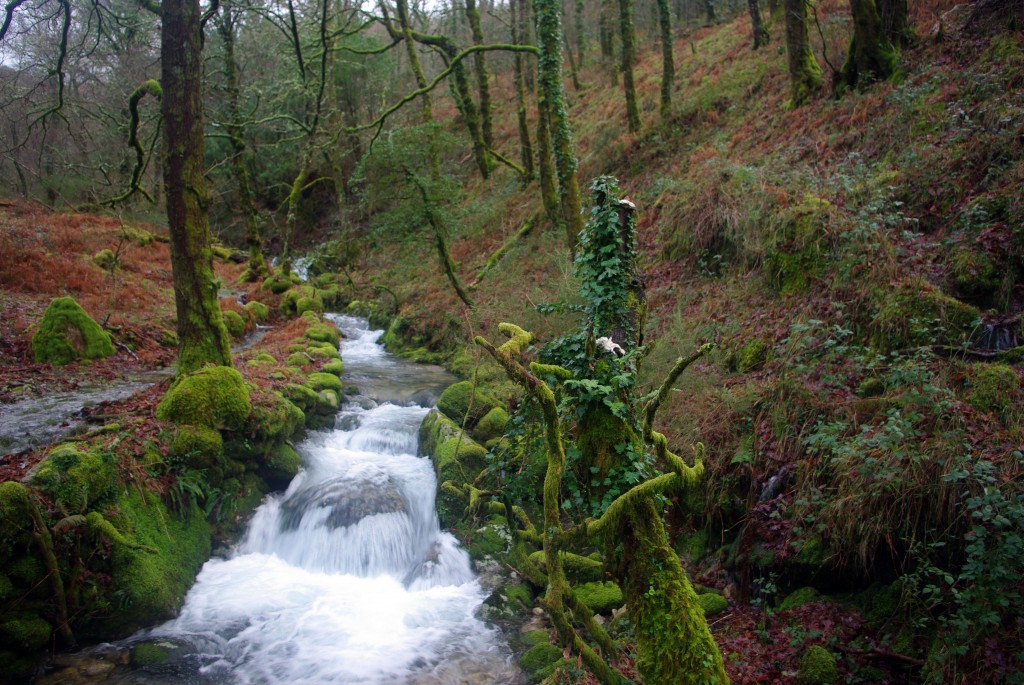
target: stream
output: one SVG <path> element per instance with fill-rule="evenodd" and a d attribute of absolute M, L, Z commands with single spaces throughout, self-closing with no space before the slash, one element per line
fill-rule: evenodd
<path fill-rule="evenodd" d="M 298 446 L 304 466 L 285 492 L 267 497 L 255 513 L 244 537 L 228 555 L 212 559 L 203 567 L 177 618 L 133 636 L 114 648 L 149 642 L 169 650 L 170 658 L 159 666 L 120 666 L 101 682 L 161 685 L 253 684 L 482 685 L 518 682 L 519 674 L 500 631 L 475 617 L 487 593 L 473 575 L 468 556 L 451 534 L 440 530 L 434 506 L 435 474 L 429 458 L 416 456 L 419 423 L 452 377 L 441 368 L 412 364 L 390 357 L 377 342 L 382 331 L 370 331 L 363 319 L 331 315 L 344 333 L 345 384 L 359 389 L 338 414 L 335 430 L 314 432 Z"/>

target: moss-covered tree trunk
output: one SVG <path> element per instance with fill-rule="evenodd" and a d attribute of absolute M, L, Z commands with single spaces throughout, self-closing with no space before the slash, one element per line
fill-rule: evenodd
<path fill-rule="evenodd" d="M 886 34 L 874 0 L 851 0 L 850 4 L 854 27 L 854 32 L 846 61 L 841 71 L 839 84 L 852 88 L 888 78 L 895 72 L 897 63 L 897 53 Z"/>
<path fill-rule="evenodd" d="M 560 230 L 565 230 L 556 182 L 557 173 L 555 167 L 551 139 L 547 101 L 544 97 L 540 96 L 537 101 L 538 116 L 537 125 L 537 135 L 539 182 L 542 203 L 546 214 L 554 226 Z"/>
<path fill-rule="evenodd" d="M 396 11 L 403 40 L 412 71 L 416 80 L 418 89 L 425 89 L 428 83 L 421 64 L 409 20 L 407 0 L 397 0 Z M 436 134 L 433 130 L 431 134 L 429 160 L 431 176 L 436 180 L 440 178 L 440 164 L 437 143 Z M 423 122 L 428 125 L 433 123 L 432 99 L 429 92 L 423 92 L 421 96 L 421 109 Z"/>
<path fill-rule="evenodd" d="M 714 4 L 714 0 L 704 0 L 705 9 L 706 15 L 706 20 L 708 24 L 714 24 L 716 21 L 716 16 Z"/>
<path fill-rule="evenodd" d="M 672 117 L 672 94 L 675 76 L 674 53 L 674 43 L 670 8 L 667 0 L 657 0 L 659 27 L 662 46 L 662 75 L 660 109 L 662 121 L 666 122 Z"/>
<path fill-rule="evenodd" d="M 539 56 L 538 78 L 540 93 L 546 104 L 556 169 L 559 183 L 559 196 L 567 242 L 571 250 L 575 248 L 579 233 L 583 229 L 582 207 L 577 174 L 578 165 L 572 133 L 566 108 L 562 75 L 561 46 L 562 42 L 561 3 L 557 0 L 534 0 L 534 8 Z"/>
<path fill-rule="evenodd" d="M 797 107 L 802 105 L 820 88 L 823 78 L 821 69 L 815 58 L 809 41 L 807 0 L 784 0 L 785 14 L 786 45 L 791 86 L 792 106 Z"/>
<path fill-rule="evenodd" d="M 635 53 L 636 36 L 633 20 L 633 0 L 618 0 L 621 43 L 621 67 L 626 105 L 628 131 L 633 132 L 638 132 L 641 126 L 641 122 L 634 79 Z"/>
<path fill-rule="evenodd" d="M 529 129 L 526 102 L 526 93 L 524 73 L 525 68 L 523 55 L 517 51 L 514 55 L 514 82 L 517 98 L 517 119 L 520 144 L 520 157 L 525 176 L 524 183 L 532 180 L 535 174 L 534 169 L 534 154 Z M 511 20 L 511 36 L 513 44 L 526 44 L 528 38 L 526 28 L 525 6 L 523 0 L 512 0 L 510 4 Z"/>
<path fill-rule="evenodd" d="M 223 321 L 217 297 L 218 286 L 213 273 L 207 207 L 208 200 L 204 176 L 204 146 L 202 88 L 202 36 L 200 7 L 197 0 L 164 0 L 161 4 L 161 84 L 163 89 L 162 108 L 164 131 L 164 179 L 179 341 L 178 374 L 187 373 L 207 363 L 231 367 L 230 337 Z"/>
<path fill-rule="evenodd" d="M 484 52 L 477 52 L 473 55 L 478 87 L 481 135 L 484 143 L 488 148 L 493 148 L 494 144 L 493 138 L 492 107 L 489 80 L 489 73 Z M 485 43 L 481 26 L 480 13 L 476 4 L 476 0 L 466 0 L 466 15 L 470 26 L 473 44 L 478 46 Z"/>
<path fill-rule="evenodd" d="M 599 22 L 599 38 L 601 50 L 601 60 L 608 77 L 609 86 L 613 88 L 618 86 L 618 66 L 615 62 L 614 55 L 614 44 L 613 13 L 612 0 L 602 0 L 600 9 Z"/>
<path fill-rule="evenodd" d="M 762 17 L 759 2 L 759 0 L 747 0 L 749 14 L 751 18 L 753 38 L 753 49 L 756 50 L 768 43 L 769 36 Z"/>
<path fill-rule="evenodd" d="M 909 23 L 907 0 L 877 0 L 877 8 L 881 18 L 883 29 L 890 43 L 897 48 L 907 47 L 913 43 L 915 39 L 914 33 Z"/>
<path fill-rule="evenodd" d="M 587 41 L 586 38 L 586 28 L 583 9 L 584 5 L 583 0 L 574 0 L 573 4 L 574 12 L 575 38 L 576 55 L 577 67 L 582 70 L 585 66 Z"/>
<path fill-rule="evenodd" d="M 225 96 L 228 120 L 223 127 L 230 141 L 233 153 L 232 170 L 236 180 L 239 206 L 246 225 L 246 239 L 249 257 L 248 267 L 244 275 L 245 280 L 252 282 L 264 279 L 268 271 L 262 248 L 262 238 L 258 211 L 253 198 L 246 160 L 247 148 L 240 107 L 240 87 L 235 47 L 236 17 L 231 4 L 223 4 L 221 8 L 218 32 L 222 40 L 224 51 Z"/>

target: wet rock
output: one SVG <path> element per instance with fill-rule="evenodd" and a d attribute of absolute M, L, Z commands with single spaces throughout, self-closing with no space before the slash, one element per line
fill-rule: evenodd
<path fill-rule="evenodd" d="M 325 524 L 331 528 L 347 527 L 370 515 L 407 511 L 406 503 L 395 482 L 389 475 L 381 474 L 362 478 L 347 476 L 327 481 L 309 490 L 301 491 L 282 503 L 282 525 L 285 530 L 297 529 L 303 517 L 315 509 L 330 508 Z"/>

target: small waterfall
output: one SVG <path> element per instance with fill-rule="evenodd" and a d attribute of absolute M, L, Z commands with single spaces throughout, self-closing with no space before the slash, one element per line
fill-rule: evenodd
<path fill-rule="evenodd" d="M 435 475 L 429 459 L 416 456 L 416 433 L 423 416 L 450 378 L 440 369 L 410 365 L 388 356 L 376 342 L 381 332 L 369 331 L 362 319 L 335 318 L 347 335 L 343 349 L 347 382 L 361 391 L 343 410 L 336 430 L 316 433 L 299 446 L 304 468 L 283 494 L 269 497 L 254 515 L 245 537 L 229 557 L 206 563 L 177 618 L 133 639 L 164 640 L 183 647 L 186 657 L 159 671 L 159 683 L 213 683 L 313 685 L 361 683 L 388 684 L 511 683 L 517 674 L 498 632 L 474 616 L 485 595 L 473 576 L 467 555 L 452 536 L 439 529 L 434 503 Z"/>

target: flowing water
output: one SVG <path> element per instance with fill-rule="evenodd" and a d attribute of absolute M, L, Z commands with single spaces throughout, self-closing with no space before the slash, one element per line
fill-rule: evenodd
<path fill-rule="evenodd" d="M 429 458 L 417 456 L 417 426 L 451 377 L 440 368 L 408 364 L 388 356 L 376 342 L 381 332 L 370 332 L 363 320 L 339 316 L 334 319 L 344 331 L 345 382 L 360 389 L 338 416 L 336 430 L 315 433 L 299 446 L 304 468 L 285 492 L 268 498 L 254 515 L 245 537 L 228 557 L 211 559 L 203 568 L 178 618 L 133 637 L 128 643 L 156 642 L 172 649 L 169 663 L 123 672 L 106 682 L 324 685 L 349 683 L 435 685 L 516 682 L 517 673 L 500 633 L 474 616 L 486 594 L 472 574 L 468 557 L 451 535 L 439 529 L 434 505 L 435 477 Z"/>

